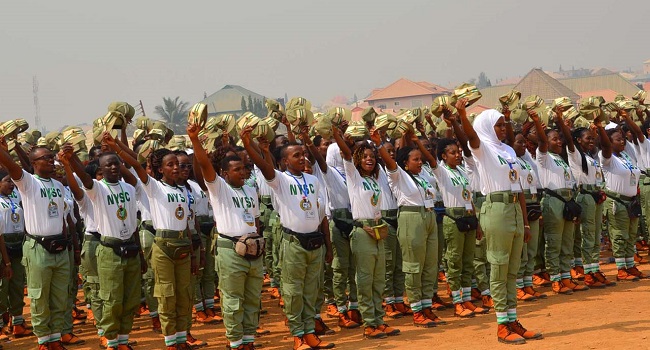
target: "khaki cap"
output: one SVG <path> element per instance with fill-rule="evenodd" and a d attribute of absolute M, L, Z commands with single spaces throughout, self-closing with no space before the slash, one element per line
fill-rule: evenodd
<path fill-rule="evenodd" d="M 267 98 L 265 101 L 265 105 L 268 111 L 267 117 L 269 117 L 277 119 L 281 119 L 281 114 L 285 113 L 284 112 L 282 106 L 278 101 L 271 99 Z"/>
<path fill-rule="evenodd" d="M 280 123 L 279 123 L 278 119 L 271 117 L 268 116 L 262 119 L 267 125 L 273 129 L 273 131 L 276 131 L 279 126 Z"/>
<path fill-rule="evenodd" d="M 412 124 L 408 123 L 403 119 L 398 119 L 397 124 L 394 129 L 388 129 L 387 131 L 387 135 L 392 139 L 396 139 L 402 137 L 407 130 L 413 130 L 413 128 Z"/>
<path fill-rule="evenodd" d="M 575 128 L 581 128 L 579 127 L 589 128 L 590 124 L 590 121 L 587 119 L 581 116 L 577 116 L 573 122 L 574 129 Z"/>
<path fill-rule="evenodd" d="M 208 113 L 208 109 L 206 104 L 200 103 L 196 103 L 190 110 L 188 113 L 188 125 L 197 125 L 201 128 L 204 128 L 207 121 Z"/>
<path fill-rule="evenodd" d="M 349 124 L 345 132 L 349 137 L 356 141 L 362 140 L 369 136 L 369 132 L 364 121 L 353 121 L 349 123 Z"/>
<path fill-rule="evenodd" d="M 332 124 L 330 116 L 326 114 L 320 114 L 317 118 L 315 115 L 316 122 L 312 126 L 310 132 L 317 134 L 321 136 L 326 139 L 330 139 L 332 136 Z"/>
<path fill-rule="evenodd" d="M 395 116 L 388 114 L 381 114 L 375 118 L 374 123 L 375 128 L 380 129 L 384 131 L 386 131 L 390 129 L 394 129 L 397 125 L 397 119 Z"/>
<path fill-rule="evenodd" d="M 442 117 L 444 109 L 449 109 L 452 113 L 456 113 L 456 109 L 453 105 L 452 100 L 450 96 L 439 96 L 434 99 L 430 110 L 433 115 L 439 118 Z"/>
<path fill-rule="evenodd" d="M 143 139 L 147 132 L 146 130 L 141 129 L 137 129 L 134 131 L 133 138 L 133 142 L 136 143 Z"/>
<path fill-rule="evenodd" d="M 633 97 L 633 99 L 638 101 L 643 100 L 645 101 L 647 96 L 647 92 L 644 90 L 639 90 Z"/>
<path fill-rule="evenodd" d="M 312 124 L 314 120 L 313 113 L 311 110 L 303 107 L 296 107 L 286 111 L 286 115 L 288 122 L 293 126 L 299 127 L 304 125 L 308 126 Z"/>
<path fill-rule="evenodd" d="M 148 158 L 154 151 L 162 148 L 161 144 L 158 140 L 154 139 L 149 139 L 143 143 L 139 150 L 138 157 L 138 162 L 142 164 L 142 163 L 146 163 L 146 162 Z"/>
<path fill-rule="evenodd" d="M 29 132 L 22 132 L 17 135 L 17 141 L 21 143 L 22 144 L 28 144 L 33 145 L 37 139 L 35 139 L 33 134 Z"/>
<path fill-rule="evenodd" d="M 46 145 L 45 146 L 49 148 L 51 151 L 56 152 L 60 149 L 59 148 L 61 137 L 61 133 L 57 132 L 51 132 L 45 135 L 45 141 Z"/>
<path fill-rule="evenodd" d="M 361 115 L 362 120 L 363 120 L 370 123 L 374 122 L 374 121 L 378 114 L 372 106 L 365 108 Z"/>
<path fill-rule="evenodd" d="M 524 124 L 528 119 L 529 118 L 527 112 L 522 108 L 518 107 L 511 110 L 511 114 L 510 116 L 511 120 L 517 124 Z"/>
<path fill-rule="evenodd" d="M 451 104 L 455 105 L 456 101 L 462 98 L 467 98 L 468 100 L 467 106 L 471 105 L 480 99 L 482 95 L 479 91 L 476 86 L 468 83 L 463 83 L 454 89 L 454 91 L 451 97 Z"/>
<path fill-rule="evenodd" d="M 141 117 L 136 118 L 135 125 L 137 129 L 139 129 L 144 130 L 148 132 L 149 131 L 152 124 L 152 122 L 148 117 L 144 116 L 139 116 Z"/>
<path fill-rule="evenodd" d="M 573 120 L 579 116 L 580 116 L 580 114 L 577 109 L 573 106 L 572 106 L 563 112 L 563 118 L 567 120 Z"/>
<path fill-rule="evenodd" d="M 82 129 L 78 127 L 71 127 L 65 129 L 62 133 L 60 142 L 61 144 L 70 143 L 71 145 L 84 144 L 84 148 L 85 146 L 86 136 Z"/>
<path fill-rule="evenodd" d="M 573 107 L 573 104 L 570 98 L 566 97 L 561 97 L 553 100 L 552 105 L 551 103 L 551 108 L 554 109 L 559 106 L 562 110 L 563 112 L 567 110 L 571 107 Z"/>
<path fill-rule="evenodd" d="M 108 112 L 116 112 L 122 115 L 122 116 L 127 122 L 131 120 L 135 114 L 135 110 L 133 106 L 126 102 L 112 102 L 108 107 Z"/>
<path fill-rule="evenodd" d="M 232 114 L 221 114 L 216 117 L 215 122 L 215 127 L 220 130 L 229 134 L 234 137 L 237 133 L 237 129 L 236 116 Z"/>
<path fill-rule="evenodd" d="M 165 128 L 166 129 L 153 128 L 146 136 L 146 138 L 150 139 L 157 140 L 163 144 L 167 135 L 167 129 Z"/>
<path fill-rule="evenodd" d="M 302 97 L 294 97 L 287 103 L 286 108 L 287 112 L 291 109 L 293 109 L 302 108 L 307 110 L 311 110 L 312 106 L 311 102 L 306 99 Z"/>
<path fill-rule="evenodd" d="M 122 125 L 126 124 L 125 118 L 121 113 L 114 111 L 109 111 L 101 120 L 103 126 L 105 130 L 120 129 L 122 128 Z"/>
<path fill-rule="evenodd" d="M 511 111 L 514 110 L 521 99 L 521 92 L 518 91 L 513 89 L 514 90 L 511 90 L 507 93 L 499 97 L 499 101 L 501 104 L 501 106 L 508 106 Z"/>
<path fill-rule="evenodd" d="M 351 120 L 351 111 L 346 108 L 340 107 L 333 107 L 327 113 L 330 119 L 332 124 L 336 125 L 340 125 L 345 121 L 350 122 Z"/>
<path fill-rule="evenodd" d="M 549 120 L 550 120 L 549 115 L 550 108 L 547 109 L 547 107 L 544 101 L 540 96 L 536 95 L 533 95 L 526 97 L 522 104 L 522 108 L 527 112 L 529 110 L 533 110 L 539 115 L 540 121 L 548 127 L 550 127 Z"/>
<path fill-rule="evenodd" d="M 167 145 L 166 148 L 172 151 L 185 151 L 186 149 L 186 141 L 185 137 L 180 135 L 177 135 L 173 137 Z"/>

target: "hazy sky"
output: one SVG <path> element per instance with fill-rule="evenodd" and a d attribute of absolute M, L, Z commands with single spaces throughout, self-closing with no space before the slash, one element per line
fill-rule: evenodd
<path fill-rule="evenodd" d="M 165 96 L 176 96 L 193 103 L 229 84 L 237 84 L 269 97 L 303 96 L 318 104 L 338 95 L 365 97 L 372 88 L 384 86 L 401 77 L 447 85 L 471 79 L 484 70 L 491 80 L 523 75 L 533 67 L 556 70 L 561 63 L 565 69 L 572 67 L 603 67 L 640 69 L 642 62 L 650 58 L 648 41 L 650 1 L 524 1 L 518 0 L 484 1 L 439 0 L 365 1 L 346 0 L 296 1 L 29 1 L 4 2 L 0 17 L 0 120 L 22 117 L 32 123 L 34 116 L 32 77 L 38 76 L 41 118 L 48 129 L 89 121 L 104 114 L 109 103 L 114 100 L 123 100 L 134 104 L 141 99 L 149 116 Z"/>

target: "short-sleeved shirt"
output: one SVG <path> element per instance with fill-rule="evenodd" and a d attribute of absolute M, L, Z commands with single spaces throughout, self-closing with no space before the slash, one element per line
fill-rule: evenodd
<path fill-rule="evenodd" d="M 212 203 L 215 222 L 219 234 L 231 237 L 239 237 L 243 235 L 256 232 L 256 227 L 255 218 L 259 217 L 259 204 L 256 189 L 248 185 L 244 185 L 238 189 L 231 186 L 221 177 L 217 176 L 214 181 L 206 183 L 210 200 Z"/>
<path fill-rule="evenodd" d="M 345 175 L 345 171 L 343 163 L 343 157 L 342 159 L 340 148 L 337 143 L 331 143 L 328 147 L 326 155 L 326 162 L 328 166 L 336 168 L 340 172 Z"/>
<path fill-rule="evenodd" d="M 93 203 L 85 193 L 84 194 L 81 200 L 75 200 L 79 208 L 79 212 L 84 221 L 85 231 L 86 233 L 95 232 L 99 232 L 98 226 L 94 219 L 94 210 Z"/>
<path fill-rule="evenodd" d="M 429 182 L 428 177 L 422 174 L 414 175 L 408 173 L 398 166 L 395 170 L 387 172 L 390 186 L 397 199 L 398 206 L 424 206 L 427 208 L 433 208 L 435 197 L 435 188 L 433 184 Z"/>
<path fill-rule="evenodd" d="M 538 148 L 537 153 L 536 160 L 538 164 L 538 173 L 541 185 L 545 188 L 553 190 L 562 189 L 570 189 L 574 187 L 575 181 L 569 166 L 559 155 L 549 152 L 543 153 Z"/>
<path fill-rule="evenodd" d="M 533 194 L 537 194 L 538 178 L 537 174 L 533 165 L 533 161 L 526 159 L 525 154 L 524 156 L 516 157 L 521 169 L 521 173 L 519 177 L 521 186 L 523 190 L 529 190 Z"/>
<path fill-rule="evenodd" d="M 194 204 L 192 208 L 196 216 L 210 216 L 210 211 L 209 204 L 210 202 L 207 194 L 201 188 L 198 183 L 192 180 L 187 181 L 191 188 L 194 200 Z"/>
<path fill-rule="evenodd" d="M 577 150 L 571 152 L 567 146 L 567 151 L 569 163 L 573 175 L 576 180 L 578 185 L 602 185 L 603 181 L 603 172 L 599 161 L 595 159 L 585 152 L 584 154 L 587 165 L 587 173 L 584 172 L 582 168 L 582 154 Z"/>
<path fill-rule="evenodd" d="M 605 158 L 602 153 L 600 150 L 599 155 L 605 175 L 605 188 L 614 193 L 630 197 L 637 195 L 637 188 L 640 175 L 640 170 L 636 165 L 633 160 L 626 152 L 622 152 L 619 156 L 613 155 L 609 158 Z"/>
<path fill-rule="evenodd" d="M 639 143 L 633 146 L 637 155 L 637 162 L 638 160 L 637 166 L 642 169 L 646 170 L 650 169 L 650 141 L 646 138 L 644 138 L 644 142 Z"/>
<path fill-rule="evenodd" d="M 278 206 L 277 210 L 280 216 L 280 220 L 283 227 L 298 233 L 309 233 L 318 231 L 321 220 L 319 213 L 319 197 L 320 185 L 316 177 L 305 173 L 296 176 L 275 170 L 275 175 L 273 179 L 267 182 L 274 192 Z"/>
<path fill-rule="evenodd" d="M 382 192 L 381 199 L 381 210 L 393 210 L 398 209 L 397 200 L 390 187 L 387 174 L 385 168 L 381 165 L 379 168 L 379 175 L 377 181 L 380 186 Z"/>
<path fill-rule="evenodd" d="M 18 180 L 14 180 L 22 198 L 23 208 L 25 215 L 25 224 L 26 230 L 29 234 L 37 236 L 46 236 L 59 235 L 63 233 L 63 227 L 65 216 L 64 186 L 58 181 L 53 179 L 44 179 L 34 175 L 30 174 L 23 170 L 22 177 Z"/>
<path fill-rule="evenodd" d="M 110 183 L 106 181 L 101 181 L 93 180 L 93 185 L 91 189 L 83 188 L 86 194 L 93 204 L 94 212 L 94 216 L 98 229 L 99 233 L 103 236 L 126 240 L 130 238 L 137 229 L 137 216 L 136 189 L 129 184 L 121 180 L 116 183 Z"/>
<path fill-rule="evenodd" d="M 468 156 L 463 155 L 464 164 L 464 168 L 468 178 L 471 186 L 475 192 L 479 192 L 481 188 L 481 182 L 477 166 L 475 160 L 472 156 L 466 157 Z"/>
<path fill-rule="evenodd" d="M 376 178 L 362 176 L 351 161 L 344 160 L 344 165 L 347 177 L 347 189 L 351 203 L 351 210 L 353 219 L 360 220 L 377 219 L 381 217 L 381 204 L 382 190 Z"/>
<path fill-rule="evenodd" d="M 475 149 L 469 146 L 476 164 L 481 184 L 481 190 L 482 194 L 486 195 L 490 193 L 502 191 L 513 191 L 514 188 L 519 187 L 519 178 L 520 168 L 517 163 L 517 159 L 508 159 L 494 151 L 491 147 L 484 143 L 481 143 L 480 147 Z M 505 144 L 504 147 L 510 147 Z M 514 154 L 514 149 L 511 153 Z"/>
<path fill-rule="evenodd" d="M 20 205 L 15 199 L 10 196 L 1 195 L 0 198 L 0 234 L 24 233 L 25 224 L 23 208 Z"/>
<path fill-rule="evenodd" d="M 456 167 L 454 170 L 444 163 L 441 162 L 439 165 L 433 168 L 445 206 L 449 208 L 454 208 L 459 207 L 469 209 L 473 209 L 472 202 L 472 188 L 467 174 L 462 167 Z"/>
<path fill-rule="evenodd" d="M 350 197 L 348 193 L 348 188 L 346 184 L 347 180 L 347 170 L 344 165 L 345 172 L 342 172 L 334 167 L 328 166 L 327 172 L 322 175 L 325 183 L 329 202 L 330 210 L 341 209 L 350 209 L 351 204 Z M 318 163 L 313 166 L 318 168 Z"/>
<path fill-rule="evenodd" d="M 173 186 L 157 180 L 149 176 L 148 181 L 143 184 L 143 188 L 148 197 L 154 229 L 159 230 L 165 230 L 184 231 L 188 226 L 188 218 L 189 214 L 188 201 L 185 189 L 178 186 Z"/>

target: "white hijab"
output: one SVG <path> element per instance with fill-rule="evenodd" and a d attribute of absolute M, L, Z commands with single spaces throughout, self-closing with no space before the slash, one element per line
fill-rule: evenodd
<path fill-rule="evenodd" d="M 485 152 L 489 151 L 501 156 L 509 162 L 514 162 L 516 158 L 516 154 L 512 148 L 499 140 L 494 129 L 494 126 L 501 117 L 504 115 L 495 109 L 488 109 L 479 114 L 474 121 L 473 126 L 481 142 L 481 147 L 486 147 Z"/>

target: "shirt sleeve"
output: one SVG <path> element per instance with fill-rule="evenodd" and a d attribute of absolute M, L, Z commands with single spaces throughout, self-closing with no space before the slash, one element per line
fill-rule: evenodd
<path fill-rule="evenodd" d="M 602 151 L 598 151 L 600 152 L 598 154 L 603 168 L 607 168 L 608 170 L 611 166 L 612 164 L 612 157 L 610 156 L 609 158 L 605 158 Z"/>
<path fill-rule="evenodd" d="M 27 193 L 33 189 L 35 185 L 34 182 L 37 181 L 32 175 L 28 173 L 23 169 L 21 178 L 17 180 L 13 180 L 14 183 L 20 192 Z"/>
<path fill-rule="evenodd" d="M 90 199 L 92 201 L 96 201 L 99 194 L 99 186 L 101 186 L 101 185 L 97 180 L 93 179 L 93 184 L 92 188 L 88 189 L 84 187 L 82 187 L 85 193 Z"/>
<path fill-rule="evenodd" d="M 536 160 L 539 165 L 544 168 L 548 168 L 547 164 L 548 162 L 549 157 L 547 152 L 541 152 L 538 148 L 536 151 Z"/>
<path fill-rule="evenodd" d="M 273 179 L 271 180 L 266 180 L 269 187 L 273 189 L 275 193 L 282 193 L 283 189 L 287 187 L 288 185 L 287 181 L 285 177 L 280 171 L 276 170 L 273 171 L 275 171 L 275 175 Z"/>

